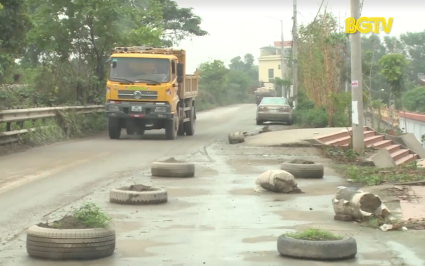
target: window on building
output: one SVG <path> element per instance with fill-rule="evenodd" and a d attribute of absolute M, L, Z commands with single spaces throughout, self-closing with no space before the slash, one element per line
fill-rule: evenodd
<path fill-rule="evenodd" d="M 269 79 L 273 79 L 274 77 L 274 69 L 269 69 L 268 71 L 268 75 Z"/>
<path fill-rule="evenodd" d="M 279 71 L 281 69 L 281 65 L 279 63 L 278 67 Z"/>

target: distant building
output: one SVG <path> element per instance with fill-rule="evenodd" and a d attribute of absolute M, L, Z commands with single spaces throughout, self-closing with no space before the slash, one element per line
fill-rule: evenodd
<path fill-rule="evenodd" d="M 284 78 L 288 78 L 289 74 L 287 65 L 281 66 L 281 42 L 279 41 L 275 41 L 273 46 L 264 47 L 260 48 L 260 54 L 258 67 L 259 73 L 259 82 L 265 86 L 269 87 L 271 82 L 273 85 L 275 77 Z M 284 41 L 285 56 L 288 57 L 290 54 L 292 47 L 292 41 Z M 282 77 L 281 72 L 281 67 L 283 67 L 284 71 L 284 77 Z"/>

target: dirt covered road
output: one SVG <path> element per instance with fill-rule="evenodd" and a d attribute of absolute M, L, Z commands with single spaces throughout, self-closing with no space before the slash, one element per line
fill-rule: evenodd
<path fill-rule="evenodd" d="M 33 188 L 39 193 L 46 193 L 37 198 L 42 204 L 34 216 L 23 207 L 36 208 L 37 201 L 30 202 L 30 197 L 23 203 L 9 195 L 18 205 L 17 211 L 5 212 L 11 216 L 8 225 L 13 228 L 13 222 L 26 227 L 37 222 L 60 219 L 72 206 L 76 207 L 88 201 L 95 202 L 114 218 L 113 222 L 117 235 L 117 244 L 115 253 L 112 257 L 88 262 L 52 262 L 29 258 L 25 249 L 25 230 L 0 247 L 0 265 L 40 266 L 59 265 L 79 266 L 86 265 L 128 266 L 151 265 L 183 266 L 202 265 L 256 266 L 283 265 L 305 266 L 320 265 L 400 265 L 423 266 L 425 257 L 421 252 L 425 245 L 422 240 L 424 236 L 417 231 L 397 232 L 383 232 L 354 224 L 334 221 L 331 199 L 339 185 L 349 185 L 329 167 L 331 162 L 321 157 L 319 151 L 314 148 L 259 147 L 248 144 L 229 145 L 225 137 L 229 131 L 254 129 L 255 106 L 236 106 L 234 112 L 245 111 L 245 118 L 225 119 L 219 124 L 220 116 L 213 112 L 204 115 L 213 121 L 200 117 L 197 135 L 191 140 L 184 138 L 175 142 L 174 146 L 166 149 L 164 141 L 143 141 L 123 140 L 127 148 L 137 145 L 138 150 L 131 149 L 126 154 L 115 142 L 111 143 L 106 137 L 56 145 L 39 149 L 61 150 L 66 154 L 65 147 L 73 151 L 85 149 L 92 152 L 109 152 L 110 154 L 48 176 L 26 181 L 16 188 L 0 194 L 1 208 L 5 205 L 4 198 L 8 193 L 26 196 L 21 190 L 28 192 Z M 332 263 L 297 260 L 280 257 L 276 250 L 276 239 L 281 233 L 304 229 L 312 226 L 328 230 L 335 233 L 355 236 L 358 244 L 358 255 L 352 260 Z M 282 161 L 297 158 L 311 160 L 326 164 L 324 180 L 297 180 L 299 187 L 306 193 L 289 195 L 254 191 L 256 177 L 265 170 L 277 169 Z M 136 183 L 166 188 L 169 196 L 168 204 L 152 206 L 135 206 L 109 204 L 109 189 Z M 192 178 L 150 178 L 149 161 L 171 157 L 196 163 L 196 176 Z M 48 182 L 64 183 L 56 189 L 49 186 Z M 18 222 L 18 216 L 26 218 Z M 114 165 L 123 171 L 114 170 Z M 30 152 L 18 156 L 28 156 Z M 79 194 L 83 186 L 87 187 Z M 228 111 L 227 115 L 236 114 Z"/>

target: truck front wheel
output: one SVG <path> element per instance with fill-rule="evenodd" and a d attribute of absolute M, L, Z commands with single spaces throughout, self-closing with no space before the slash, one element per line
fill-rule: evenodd
<path fill-rule="evenodd" d="M 109 135 L 110 139 L 119 139 L 121 134 L 121 124 L 119 119 L 117 118 L 110 118 L 112 117 L 108 118 L 108 127 Z"/>
<path fill-rule="evenodd" d="M 179 125 L 179 121 L 178 116 L 175 116 L 174 119 L 165 121 L 165 131 L 166 139 L 169 140 L 173 140 L 176 138 Z"/>

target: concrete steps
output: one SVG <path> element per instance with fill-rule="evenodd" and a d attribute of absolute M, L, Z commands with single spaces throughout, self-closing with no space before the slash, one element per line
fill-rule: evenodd
<path fill-rule="evenodd" d="M 369 148 L 378 149 L 386 149 L 390 154 L 396 165 L 400 165 L 406 163 L 419 159 L 417 154 L 413 153 L 411 150 L 401 147 L 401 145 L 391 140 L 386 140 L 383 135 L 378 134 L 377 132 L 367 127 L 364 127 L 364 141 L 365 147 Z M 315 140 L 325 145 L 343 147 L 348 147 L 350 143 L 352 130 L 350 127 L 347 132 L 346 130 L 329 134 L 316 137 Z"/>

